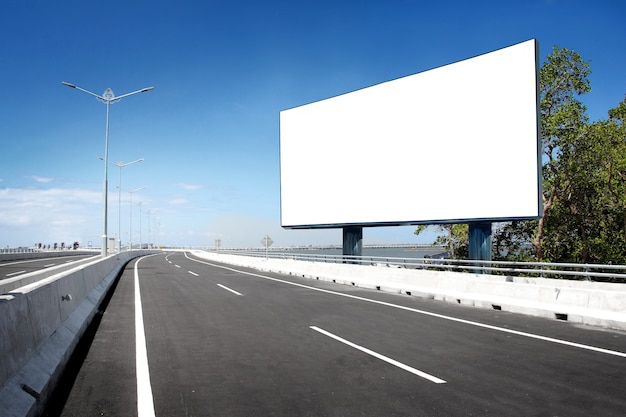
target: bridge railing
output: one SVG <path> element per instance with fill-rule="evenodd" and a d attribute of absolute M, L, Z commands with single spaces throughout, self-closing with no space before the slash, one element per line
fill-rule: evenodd
<path fill-rule="evenodd" d="M 450 271 L 483 273 L 497 275 L 595 281 L 600 282 L 626 283 L 626 265 L 530 262 L 459 260 L 433 257 L 427 258 L 411 258 L 376 256 L 354 256 L 315 254 L 308 254 L 300 252 L 288 252 L 268 251 L 261 250 L 236 251 L 220 250 L 219 253 L 226 253 L 236 255 L 280 259 L 287 259 L 312 262 L 337 263 L 346 263 L 380 267 L 418 269 L 445 270 Z"/>
<path fill-rule="evenodd" d="M 25 253 L 30 253 L 39 252 L 33 248 L 27 248 L 23 247 L 13 248 L 5 247 L 7 248 L 0 248 L 0 254 L 4 254 Z"/>

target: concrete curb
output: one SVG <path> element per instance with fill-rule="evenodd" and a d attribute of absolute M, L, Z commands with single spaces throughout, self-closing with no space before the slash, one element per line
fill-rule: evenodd
<path fill-rule="evenodd" d="M 465 305 L 499 310 L 608 328 L 626 330 L 626 285 L 620 284 L 538 278 L 526 278 L 473 274 L 469 273 L 343 264 L 260 258 L 200 251 L 193 251 L 194 255 L 208 260 L 253 268 L 260 270 L 333 282 L 346 285 L 404 294 Z"/>

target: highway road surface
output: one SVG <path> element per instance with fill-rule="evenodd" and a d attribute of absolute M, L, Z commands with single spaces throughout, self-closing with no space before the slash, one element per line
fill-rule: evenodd
<path fill-rule="evenodd" d="M 45 416 L 487 416 L 624 416 L 626 411 L 626 333 L 573 325 L 568 323 L 381 292 L 207 262 L 180 252 L 144 257 L 128 264 L 103 312 L 75 359 Z"/>
<path fill-rule="evenodd" d="M 15 260 L 3 262 L 0 262 L 0 282 L 5 279 L 12 278 L 29 273 L 35 272 L 55 267 L 59 268 L 60 265 L 68 265 L 68 268 L 76 266 L 75 262 L 95 257 L 93 254 L 83 254 L 79 255 L 71 255 L 43 258 L 39 258 L 20 260 Z"/>

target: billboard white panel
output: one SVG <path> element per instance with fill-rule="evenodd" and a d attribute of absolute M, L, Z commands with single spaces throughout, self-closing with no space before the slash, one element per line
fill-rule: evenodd
<path fill-rule="evenodd" d="M 540 152 L 538 132 L 538 68 L 537 41 L 531 40 L 510 47 L 438 68 L 376 85 L 339 96 L 282 111 L 280 117 L 281 225 L 288 228 L 340 227 L 350 225 L 391 225 L 536 218 L 541 216 L 540 185 Z"/>

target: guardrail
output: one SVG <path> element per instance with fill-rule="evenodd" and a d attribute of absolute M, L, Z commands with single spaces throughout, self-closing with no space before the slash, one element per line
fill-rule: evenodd
<path fill-rule="evenodd" d="M 573 263 L 520 262 L 504 261 L 458 260 L 440 257 L 418 258 L 385 257 L 377 256 L 353 256 L 312 254 L 287 252 L 266 251 L 262 250 L 239 251 L 232 251 L 220 250 L 218 253 L 275 259 L 294 260 L 328 263 L 344 263 L 383 267 L 432 270 L 456 272 L 488 273 L 494 275 L 579 280 L 599 282 L 626 283 L 626 265 L 583 264 Z"/>
<path fill-rule="evenodd" d="M 38 252 L 42 251 L 37 249 L 31 248 L 25 248 L 19 247 L 21 248 L 0 248 L 0 254 L 5 254 L 22 253 L 32 253 Z"/>
<path fill-rule="evenodd" d="M 81 248 L 75 249 L 67 247 L 54 249 L 53 248 L 47 249 L 29 248 L 25 247 L 11 248 L 4 247 L 6 248 L 0 248 L 0 254 L 21 254 L 44 253 L 65 253 L 69 254 L 77 252 L 100 252 L 100 249 L 88 248 Z"/>

